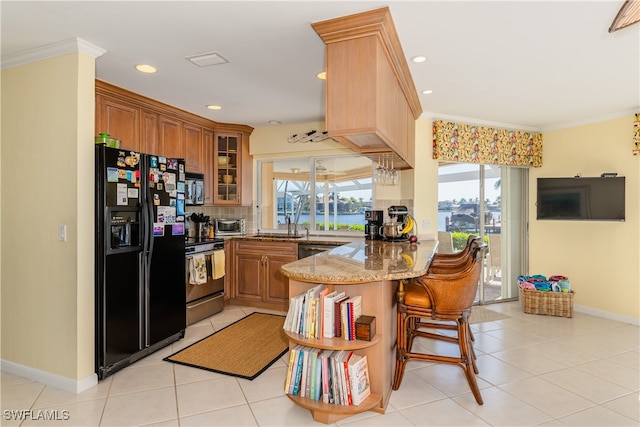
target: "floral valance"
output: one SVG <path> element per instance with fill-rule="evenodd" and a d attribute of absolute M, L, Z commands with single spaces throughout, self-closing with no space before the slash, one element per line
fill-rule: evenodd
<path fill-rule="evenodd" d="M 542 134 L 534 132 L 504 129 L 474 125 L 462 124 L 447 121 L 433 120 L 433 158 L 445 161 L 516 166 L 538 167 L 542 166 Z"/>

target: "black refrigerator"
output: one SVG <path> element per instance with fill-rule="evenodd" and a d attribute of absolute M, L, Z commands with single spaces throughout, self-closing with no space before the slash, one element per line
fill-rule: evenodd
<path fill-rule="evenodd" d="M 95 199 L 96 233 L 95 239 L 96 269 L 95 287 L 96 291 L 96 370 L 100 380 L 143 357 L 183 337 L 186 328 L 185 253 L 185 168 L 183 159 L 173 159 L 125 150 L 96 145 L 96 195 Z"/>

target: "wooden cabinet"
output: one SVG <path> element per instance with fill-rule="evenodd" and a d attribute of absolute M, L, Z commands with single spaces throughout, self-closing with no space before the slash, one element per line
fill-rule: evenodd
<path fill-rule="evenodd" d="M 158 136 L 158 115 L 150 111 L 142 110 L 142 117 L 141 136 L 140 151 L 144 153 L 155 154 L 160 155 L 160 148 Z"/>
<path fill-rule="evenodd" d="M 288 279 L 280 271 L 281 266 L 297 260 L 297 244 L 288 242 L 267 242 L 244 240 L 239 240 L 234 242 L 231 278 L 233 282 L 231 293 L 233 303 L 280 310 L 286 310 L 289 302 L 289 294 Z"/>
<path fill-rule="evenodd" d="M 236 205 L 248 206 L 252 204 L 252 159 L 249 153 L 249 144 L 248 137 L 239 132 L 226 132 L 218 131 L 213 134 L 213 172 L 212 176 L 213 200 L 213 205 Z"/>
<path fill-rule="evenodd" d="M 183 123 L 180 121 L 160 114 L 159 119 L 159 127 L 158 131 L 159 135 L 159 155 L 169 158 L 185 158 L 185 152 L 183 136 Z"/>
<path fill-rule="evenodd" d="M 95 127 L 96 133 L 107 133 L 112 137 L 121 140 L 121 148 L 136 151 L 140 151 L 140 109 L 128 103 L 117 100 L 106 96 L 98 95 L 96 101 L 96 106 Z"/>
<path fill-rule="evenodd" d="M 419 99 L 388 9 L 382 9 L 311 24 L 326 45 L 327 82 L 326 87 L 326 127 L 330 136 L 348 146 L 375 159 L 376 154 L 394 152 L 400 160 L 396 166 L 400 168 L 413 167 L 415 154 L 413 147 L 415 143 L 415 122 L 422 112 Z"/>
<path fill-rule="evenodd" d="M 101 81 L 96 79 L 96 106 L 95 125 L 96 133 L 109 133 L 112 137 L 120 139 L 123 148 L 161 156 L 185 159 L 187 172 L 205 174 L 205 205 L 217 204 L 235 206 L 249 206 L 252 202 L 252 161 L 249 152 L 249 137 L 254 128 L 245 125 L 218 123 Z M 227 143 L 226 153 L 235 156 L 234 171 L 226 171 L 222 174 L 230 174 L 234 177 L 228 187 L 219 189 L 214 186 L 218 182 L 217 147 L 216 140 L 219 136 L 221 142 Z M 223 197 L 214 197 L 218 190 Z M 237 148 L 230 149 L 235 143 Z"/>
<path fill-rule="evenodd" d="M 204 173 L 204 159 L 203 155 L 204 151 L 204 139 L 203 141 L 204 131 L 201 127 L 185 123 L 183 127 L 185 151 L 185 166 L 186 172 L 193 173 Z"/>

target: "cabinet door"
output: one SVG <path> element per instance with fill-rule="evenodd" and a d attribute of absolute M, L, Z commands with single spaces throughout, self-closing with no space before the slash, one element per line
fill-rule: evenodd
<path fill-rule="evenodd" d="M 204 182 L 204 205 L 213 205 L 213 190 L 214 180 L 217 176 L 214 172 L 214 135 L 213 131 L 205 129 L 203 133 L 203 146 L 204 168 L 205 181 Z"/>
<path fill-rule="evenodd" d="M 150 111 L 142 110 L 142 117 L 141 142 L 140 151 L 145 153 L 155 155 L 161 155 L 158 136 L 158 115 Z"/>
<path fill-rule="evenodd" d="M 252 159 L 250 155 L 248 135 L 238 132 L 214 132 L 213 175 L 213 203 L 217 205 L 252 206 L 252 184 L 253 180 L 252 171 Z"/>
<path fill-rule="evenodd" d="M 100 118 L 96 127 L 96 133 L 107 133 L 112 137 L 121 140 L 121 148 L 136 151 L 140 151 L 140 109 L 135 106 L 125 102 L 102 96 L 98 96 L 97 101 Z"/>
<path fill-rule="evenodd" d="M 203 130 L 201 127 L 185 123 L 184 126 L 185 156 L 185 166 L 186 172 L 195 173 L 204 173 L 203 158 Z"/>
<path fill-rule="evenodd" d="M 183 122 L 160 115 L 159 118 L 159 134 L 160 150 L 159 155 L 169 158 L 185 158 L 184 141 L 182 135 Z"/>
<path fill-rule="evenodd" d="M 234 268 L 236 285 L 235 290 L 235 297 L 242 299 L 253 300 L 258 302 L 262 301 L 263 273 L 264 275 L 263 260 L 264 255 L 252 253 L 236 252 L 234 258 Z"/>
<path fill-rule="evenodd" d="M 266 272 L 267 281 L 266 281 L 263 300 L 266 302 L 279 303 L 289 303 L 289 293 L 288 278 L 280 272 L 280 267 L 291 262 L 296 261 L 297 257 L 289 255 L 287 256 L 268 254 L 266 262 Z"/>
<path fill-rule="evenodd" d="M 239 190 L 242 180 L 241 171 L 241 135 L 236 133 L 224 133 L 216 132 L 214 135 L 214 155 L 213 159 L 214 175 L 214 204 L 219 205 L 240 205 Z"/>

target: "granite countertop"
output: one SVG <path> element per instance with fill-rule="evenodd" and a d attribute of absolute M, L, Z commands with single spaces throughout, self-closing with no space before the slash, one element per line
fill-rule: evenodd
<path fill-rule="evenodd" d="M 254 234 L 243 236 L 235 236 L 234 240 L 274 241 L 304 244 L 323 244 L 339 246 L 347 243 L 364 241 L 364 234 L 362 237 L 348 236 L 334 236 L 326 235 L 322 236 L 316 235 L 311 235 L 307 238 L 304 234 L 297 236 L 287 236 L 286 232 L 284 233 L 268 233 Z"/>
<path fill-rule="evenodd" d="M 437 240 L 426 240 L 418 243 L 400 242 L 390 242 L 375 240 L 365 240 L 361 242 L 353 242 L 335 248 L 325 252 L 284 265 L 280 270 L 284 275 L 294 280 L 329 284 L 353 284 L 387 280 L 396 280 L 416 277 L 426 274 L 429 265 L 437 246 Z"/>

